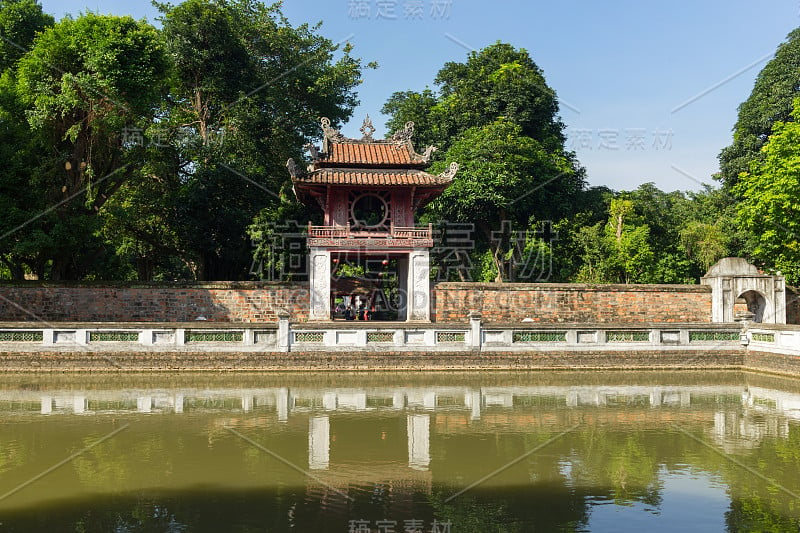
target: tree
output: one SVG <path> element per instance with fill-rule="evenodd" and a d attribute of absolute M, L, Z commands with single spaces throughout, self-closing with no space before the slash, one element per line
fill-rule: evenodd
<path fill-rule="evenodd" d="M 609 216 L 600 222 L 592 211 L 582 212 L 559 224 L 559 242 L 556 255 L 567 274 L 566 279 L 585 282 L 696 283 L 719 258 L 735 254 L 746 256 L 753 245 L 748 240 L 750 233 L 742 228 L 735 215 L 735 200 L 733 195 L 722 188 L 707 186 L 701 191 L 683 192 L 679 191 L 663 192 L 648 182 L 632 191 L 615 192 L 606 190 L 602 193 L 606 199 L 605 208 L 596 202 L 595 212 L 605 211 Z"/>
<path fill-rule="evenodd" d="M 723 229 L 717 224 L 694 220 L 687 223 L 680 233 L 680 241 L 689 259 L 696 260 L 702 267 L 706 271 L 720 259 L 727 255 L 727 240 Z"/>
<path fill-rule="evenodd" d="M 583 186 L 568 158 L 550 153 L 536 140 L 523 134 L 520 126 L 499 118 L 494 124 L 468 130 L 456 140 L 446 154 L 446 161 L 459 161 L 461 167 L 454 182 L 430 207 L 428 215 L 440 220 L 474 222 L 479 240 L 492 249 L 496 281 L 514 280 L 513 254 L 518 252 L 517 247 L 524 245 L 524 234 L 534 221 L 554 220 L 569 209 L 569 201 Z"/>
<path fill-rule="evenodd" d="M 451 187 L 427 208 L 424 216 L 426 220 L 476 224 L 476 241 L 471 263 L 477 266 L 473 279 L 502 281 L 518 279 L 520 260 L 528 256 L 541 257 L 542 247 L 531 235 L 537 232 L 541 223 L 559 220 L 576 211 L 580 193 L 585 189 L 584 170 L 577 164 L 574 154 L 564 149 L 563 125 L 557 116 L 558 102 L 554 91 L 546 84 L 542 72 L 524 49 L 517 50 L 509 44 L 497 43 L 469 55 L 465 63 L 447 62 L 436 77 L 437 92 L 427 89 L 420 93 L 409 91 L 394 93 L 382 110 L 390 115 L 387 127 L 395 131 L 408 121 L 415 121 L 418 145 L 433 144 L 440 148 L 431 171 L 437 172 L 453 161 L 458 162 L 460 169 Z"/>
<path fill-rule="evenodd" d="M 800 27 L 789 33 L 786 41 L 779 46 L 773 59 L 768 62 L 759 74 L 749 98 L 739 106 L 738 118 L 734 128 L 733 143 L 722 150 L 719 156 L 720 164 L 720 178 L 727 188 L 733 187 L 737 182 L 742 172 L 749 172 L 752 160 L 761 158 L 761 149 L 766 143 L 773 130 L 774 123 L 791 120 L 792 102 L 800 90 Z"/>
<path fill-rule="evenodd" d="M 574 281 L 586 283 L 605 283 L 611 279 L 607 258 L 609 254 L 602 230 L 603 226 L 602 221 L 592 225 L 579 226 L 572 240 L 575 244 L 576 255 L 580 257 L 581 266 L 574 277 Z"/>
<path fill-rule="evenodd" d="M 649 282 L 653 271 L 654 261 L 654 254 L 649 242 L 650 228 L 635 214 L 633 201 L 622 195 L 611 200 L 608 219 L 603 229 L 601 223 L 581 229 L 578 240 L 582 247 L 582 254 L 584 258 L 584 265 L 577 277 L 578 281 L 594 283 L 642 283 Z"/>
<path fill-rule="evenodd" d="M 426 142 L 430 140 L 442 150 L 446 150 L 459 135 L 470 128 L 489 125 L 501 118 L 520 127 L 522 135 L 536 139 L 549 151 L 563 150 L 564 126 L 558 117 L 558 102 L 555 91 L 547 85 L 542 71 L 534 62 L 525 49 L 516 49 L 509 44 L 498 42 L 479 51 L 471 52 L 465 63 L 447 62 L 435 77 L 438 95 L 429 90 L 418 93 L 411 91 L 393 93 L 382 111 L 390 116 L 387 126 L 390 131 L 399 130 L 409 120 L 419 123 L 418 130 Z"/>
<path fill-rule="evenodd" d="M 106 278 L 141 279 L 242 279 L 248 276 L 252 252 L 246 229 L 256 220 L 267 225 L 282 215 L 289 178 L 284 165 L 288 157 L 300 157 L 303 144 L 318 135 L 319 116 L 327 116 L 337 123 L 349 117 L 357 102 L 355 91 L 365 67 L 347 45 L 340 47 L 318 34 L 318 26 L 291 26 L 281 13 L 279 4 L 268 6 L 255 0 L 188 0 L 177 6 L 157 4 L 162 13 L 162 30 L 128 17 L 108 17 L 89 13 L 54 24 L 32 0 L 0 0 L 0 28 L 4 33 L 0 59 L 5 70 L 0 75 L 0 151 L 7 168 L 0 180 L 0 276 L 64 279 Z"/>
<path fill-rule="evenodd" d="M 755 245 L 753 234 L 743 227 L 737 215 L 738 200 L 729 188 L 725 187 L 716 188 L 706 185 L 703 190 L 686 194 L 689 201 L 685 206 L 680 215 L 683 222 L 679 236 L 682 248 L 694 264 L 697 275 L 702 275 L 719 259 L 727 256 L 752 257 L 752 250 Z"/>
<path fill-rule="evenodd" d="M 34 0 L 0 0 L 0 61 L 0 72 L 12 68 L 31 46 L 37 34 L 54 24 L 54 20 L 51 15 L 43 13 L 41 5 Z"/>
<path fill-rule="evenodd" d="M 0 262 L 6 271 L 0 276 L 20 280 L 24 278 L 27 264 L 40 253 L 29 246 L 31 241 L 12 231 L 30 220 L 31 214 L 29 210 L 40 201 L 36 192 L 30 185 L 32 173 L 32 161 L 37 161 L 36 147 L 17 87 L 16 68 L 17 62 L 32 44 L 36 34 L 53 25 L 53 18 L 43 13 L 40 5 L 31 0 L 0 1 L 0 103 L 0 157 L 4 163 L 4 171 L 0 176 L 0 232 L 3 236 L 0 240 Z"/>
<path fill-rule="evenodd" d="M 681 228 L 688 218 L 693 218 L 692 210 L 688 206 L 690 201 L 685 194 L 679 191 L 665 192 L 660 190 L 652 183 L 645 183 L 624 196 L 633 202 L 635 212 L 639 220 L 646 221 L 649 231 L 648 242 L 653 254 L 653 264 L 647 277 L 639 279 L 641 282 L 662 283 L 692 283 L 706 271 L 699 272 L 693 271 L 691 262 L 682 248 L 679 236 Z"/>
<path fill-rule="evenodd" d="M 761 151 L 761 156 L 751 162 L 750 172 L 741 174 L 740 179 L 734 190 L 742 199 L 738 207 L 739 221 L 757 237 L 754 256 L 766 266 L 782 271 L 790 283 L 797 283 L 800 279 L 800 195 L 800 122 L 800 97 L 793 102 L 795 107 L 790 116 L 791 122 L 775 122 L 769 141 Z"/>
<path fill-rule="evenodd" d="M 434 145 L 443 150 L 448 139 L 439 130 L 438 117 L 432 111 L 438 102 L 438 96 L 427 87 L 422 92 L 404 91 L 393 93 L 382 108 L 382 113 L 390 117 L 386 124 L 388 131 L 401 131 L 408 121 L 415 123 L 415 143 L 421 147 Z"/>
<path fill-rule="evenodd" d="M 159 142 L 151 152 L 145 171 L 152 176 L 151 187 L 134 192 L 147 201 L 114 203 L 114 225 L 107 228 L 131 259 L 142 266 L 137 276 L 188 277 L 196 279 L 245 279 L 249 274 L 253 250 L 247 234 L 254 220 L 267 225 L 281 215 L 282 189 L 289 180 L 284 164 L 289 156 L 300 158 L 303 144 L 319 134 L 319 116 L 327 116 L 337 123 L 349 117 L 357 102 L 354 89 L 360 82 L 362 62 L 352 56 L 349 44 L 341 48 L 317 33 L 318 26 L 291 26 L 281 13 L 279 5 L 267 6 L 255 0 L 189 0 L 179 5 L 157 4 L 162 14 L 162 35 L 172 66 L 169 91 L 159 111 L 158 121 L 149 125 L 144 135 Z"/>
<path fill-rule="evenodd" d="M 97 232 L 99 227 L 98 212 L 126 181 L 134 177 L 141 152 L 122 142 L 125 125 L 139 123 L 152 114 L 159 96 L 160 81 L 165 70 L 165 59 L 154 27 L 127 17 L 102 16 L 88 13 L 77 19 L 66 19 L 37 33 L 30 50 L 14 63 L 7 57 L 3 85 L 3 113 L 15 130 L 6 149 L 25 159 L 25 168 L 15 176 L 25 184 L 15 186 L 13 196 L 22 209 L 4 222 L 6 261 L 13 264 L 12 273 L 17 278 L 28 269 L 40 278 L 75 279 L 90 275 L 104 259 L 104 248 Z M 31 16 L 33 20 L 45 25 L 49 18 Z M 25 122 L 16 120 L 24 112 Z"/>

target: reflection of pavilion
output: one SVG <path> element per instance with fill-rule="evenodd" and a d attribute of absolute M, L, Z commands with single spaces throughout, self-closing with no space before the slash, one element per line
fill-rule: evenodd
<path fill-rule="evenodd" d="M 428 469 L 430 462 L 430 432 L 431 419 L 429 414 L 408 414 L 407 419 L 408 466 L 416 470 L 424 471 Z M 330 465 L 330 416 L 311 416 L 309 420 L 309 470 L 327 470 Z"/>

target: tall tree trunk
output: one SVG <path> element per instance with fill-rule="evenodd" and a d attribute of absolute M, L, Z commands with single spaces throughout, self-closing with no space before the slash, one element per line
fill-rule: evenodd
<path fill-rule="evenodd" d="M 502 258 L 503 252 L 501 248 L 501 244 L 499 241 L 492 254 L 493 261 L 497 270 L 497 274 L 494 283 L 501 283 L 504 281 L 503 276 L 504 261 Z"/>

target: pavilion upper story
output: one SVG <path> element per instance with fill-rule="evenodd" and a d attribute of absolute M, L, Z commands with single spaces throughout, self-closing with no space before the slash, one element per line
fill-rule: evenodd
<path fill-rule="evenodd" d="M 421 155 L 415 151 L 412 141 L 414 124 L 409 121 L 403 130 L 386 139 L 373 139 L 374 128 L 368 116 L 361 128 L 364 137 L 357 139 L 347 138 L 331 126 L 328 119 L 322 118 L 323 140 L 321 149 L 313 145 L 307 145 L 312 163 L 304 170 L 292 160 L 287 163 L 292 179 L 295 193 L 302 202 L 318 204 L 324 214 L 323 226 L 309 226 L 309 247 L 336 247 L 386 249 L 433 247 L 431 227 L 414 227 L 414 215 L 417 210 L 438 196 L 450 185 L 458 168 L 454 162 L 444 173 L 436 175 L 426 172 L 432 153 L 437 149 L 431 145 Z"/>

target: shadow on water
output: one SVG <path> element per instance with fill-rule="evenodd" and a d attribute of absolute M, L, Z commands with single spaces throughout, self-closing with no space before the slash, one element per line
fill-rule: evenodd
<path fill-rule="evenodd" d="M 303 489 L 232 491 L 217 492 L 200 488 L 165 494 L 146 493 L 112 497 L 99 495 L 88 500 L 65 500 L 57 504 L 34 510 L 12 512 L 3 515 L 0 530 L 11 532 L 253 532 L 331 532 L 368 531 L 357 527 L 371 526 L 370 531 L 402 531 L 413 522 L 428 532 L 438 524 L 439 531 L 464 532 L 529 532 L 642 531 L 640 521 L 626 522 L 622 516 L 609 528 L 590 528 L 591 516 L 596 507 L 612 505 L 614 489 L 590 488 L 568 490 L 558 484 L 523 488 L 483 490 L 446 502 L 453 492 L 439 489 L 430 494 L 403 491 L 379 495 L 379 487 L 353 488 L 349 494 L 353 501 L 304 494 Z M 757 531 L 786 532 L 798 531 L 800 521 L 777 512 L 765 500 L 757 499 L 734 499 L 725 513 L 724 529 L 715 529 L 701 519 L 690 524 L 660 518 L 657 508 L 645 503 L 637 506 L 640 513 L 648 513 L 653 519 L 646 531 L 726 531 L 732 533 Z"/>
<path fill-rule="evenodd" d="M 352 501 L 327 494 L 309 495 L 302 489 L 235 491 L 218 492 L 199 488 L 173 493 L 155 494 L 151 493 L 109 497 L 100 496 L 87 500 L 68 500 L 40 509 L 9 513 L 3 516 L 3 531 L 23 532 L 38 531 L 121 531 L 154 532 L 158 531 L 189 532 L 255 531 L 347 532 L 359 524 L 369 524 L 375 531 L 381 523 L 401 532 L 413 522 L 430 532 L 436 519 L 442 530 L 462 531 L 579 531 L 589 518 L 584 494 L 555 486 L 539 486 L 522 490 L 494 490 L 486 494 L 480 492 L 444 504 L 451 491 L 436 490 L 431 494 L 406 490 L 381 491 L 381 487 L 360 487 L 348 491 Z"/>

